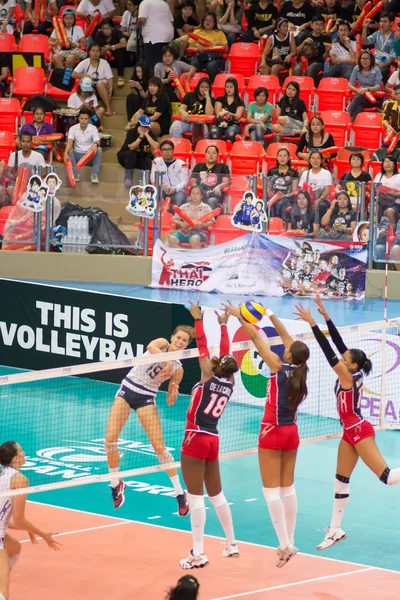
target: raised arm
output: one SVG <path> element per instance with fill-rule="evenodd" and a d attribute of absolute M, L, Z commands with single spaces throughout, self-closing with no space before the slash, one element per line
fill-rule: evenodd
<path fill-rule="evenodd" d="M 275 328 L 284 345 L 289 350 L 294 341 L 281 321 L 271 310 L 267 309 L 265 314 L 268 316 Z"/>
<path fill-rule="evenodd" d="M 164 338 L 158 338 L 153 340 L 147 345 L 146 349 L 149 353 L 154 354 L 160 353 L 164 351 L 164 350 L 168 344 L 168 340 Z"/>
<path fill-rule="evenodd" d="M 216 315 L 221 328 L 220 351 L 220 357 L 225 355 L 230 354 L 230 344 L 229 335 L 227 329 L 227 323 L 230 315 L 225 308 L 224 311 L 221 315 L 216 311 L 214 311 Z"/>
<path fill-rule="evenodd" d="M 177 398 L 179 391 L 179 386 L 181 381 L 183 377 L 184 372 L 183 367 L 179 367 L 173 374 L 170 379 L 167 395 L 166 401 L 168 406 L 172 406 L 175 402 Z"/>
<path fill-rule="evenodd" d="M 348 349 L 343 340 L 339 332 L 331 319 L 328 314 L 319 294 L 317 294 L 315 300 L 318 307 L 318 311 L 324 318 L 327 324 L 330 335 L 332 340 L 340 354 L 343 355 Z"/>
<path fill-rule="evenodd" d="M 207 343 L 207 339 L 204 331 L 203 322 L 203 314 L 198 303 L 194 305 L 191 301 L 187 301 L 191 308 L 190 307 L 190 312 L 195 322 L 195 330 L 196 344 L 199 351 L 199 363 L 202 373 L 201 382 L 203 383 L 211 378 L 213 374 Z"/>

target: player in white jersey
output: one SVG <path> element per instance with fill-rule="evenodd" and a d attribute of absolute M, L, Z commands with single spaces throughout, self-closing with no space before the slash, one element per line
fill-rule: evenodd
<path fill-rule="evenodd" d="M 168 407 L 173 405 L 177 398 L 184 371 L 180 361 L 160 362 L 160 353 L 182 351 L 188 346 L 194 336 L 194 331 L 192 327 L 185 325 L 179 325 L 174 331 L 169 342 L 164 338 L 158 338 L 148 343 L 146 355 L 155 355 L 155 363 L 134 366 L 123 380 L 117 393 L 108 419 L 105 445 L 109 470 L 112 475 L 111 482 L 111 489 L 113 502 L 116 509 L 124 504 L 126 484 L 115 475 L 119 469 L 119 459 L 118 438 L 130 414 L 131 409 L 135 410 L 141 424 L 148 437 L 160 463 L 165 464 L 174 462 L 173 456 L 167 449 L 164 441 L 160 419 L 156 404 L 156 395 L 162 383 L 169 379 L 167 398 Z M 167 473 L 171 480 L 178 504 L 178 514 L 185 517 L 189 511 L 186 499 L 186 495 L 183 490 L 176 469 L 168 469 Z"/>
<path fill-rule="evenodd" d="M 33 544 L 38 543 L 36 537 L 41 537 L 52 550 L 59 550 L 61 544 L 53 539 L 53 534 L 42 530 L 26 519 L 25 514 L 26 494 L 15 496 L 0 496 L 0 600 L 7 600 L 9 596 L 9 580 L 10 572 L 17 562 L 21 549 L 21 544 L 7 533 L 7 529 L 26 530 Z M 29 487 L 29 482 L 27 477 L 20 473 L 21 466 L 26 462 L 24 453 L 20 445 L 13 441 L 7 441 L 0 446 L 0 463 L 2 467 L 0 471 L 0 492 Z"/>

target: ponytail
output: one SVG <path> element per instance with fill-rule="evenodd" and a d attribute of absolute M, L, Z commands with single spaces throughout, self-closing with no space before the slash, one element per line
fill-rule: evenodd
<path fill-rule="evenodd" d="M 308 391 L 306 381 L 307 379 L 308 367 L 306 362 L 302 362 L 294 369 L 291 376 L 289 380 L 289 408 L 296 411 L 301 402 L 304 400 L 307 395 Z"/>
<path fill-rule="evenodd" d="M 365 375 L 369 375 L 372 370 L 372 364 L 371 360 L 367 358 L 365 352 L 359 349 L 351 349 L 349 350 L 352 362 L 357 364 L 359 368 Z"/>

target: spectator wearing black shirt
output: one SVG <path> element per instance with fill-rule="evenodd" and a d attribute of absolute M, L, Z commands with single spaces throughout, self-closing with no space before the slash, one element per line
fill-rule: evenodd
<path fill-rule="evenodd" d="M 217 98 L 215 102 L 215 112 L 217 119 L 216 125 L 211 126 L 210 135 L 210 139 L 220 139 L 223 137 L 227 140 L 234 142 L 236 137 L 240 131 L 240 121 L 244 114 L 245 108 L 244 101 L 240 98 L 238 88 L 238 82 L 234 77 L 228 77 L 225 83 L 225 95 Z"/>
<path fill-rule="evenodd" d="M 271 215 L 275 217 L 283 218 L 288 208 L 293 205 L 293 198 L 292 194 L 297 190 L 299 178 L 298 171 L 291 166 L 290 154 L 287 148 L 282 148 L 277 152 L 276 166 L 270 169 L 267 174 L 268 178 L 268 189 L 271 197 L 279 192 L 284 195 L 271 206 Z"/>
<path fill-rule="evenodd" d="M 300 99 L 300 85 L 296 82 L 290 82 L 286 87 L 284 95 L 279 101 L 276 110 L 276 114 L 277 124 L 273 125 L 272 131 L 278 135 L 297 136 L 307 131 L 308 121 L 308 114 L 304 101 Z"/>
<path fill-rule="evenodd" d="M 171 104 L 167 96 L 164 91 L 161 79 L 157 77 L 152 77 L 148 83 L 148 93 L 141 108 L 134 114 L 127 128 L 129 128 L 137 124 L 139 117 L 144 114 L 149 115 L 151 122 L 151 129 L 153 134 L 157 137 L 168 134 L 171 121 Z"/>
<path fill-rule="evenodd" d="M 330 37 L 322 33 L 324 29 L 325 22 L 322 16 L 316 15 L 312 17 L 311 26 L 311 33 L 305 32 L 305 39 L 299 44 L 297 49 L 300 56 L 305 56 L 308 61 L 308 66 L 306 75 L 312 77 L 317 86 L 321 78 L 324 66 L 324 62 L 328 54 L 328 50 L 326 44 L 330 44 Z M 299 62 L 294 69 L 294 75 L 302 75 L 302 66 Z M 299 42 L 299 35 L 296 41 Z"/>
<path fill-rule="evenodd" d="M 140 109 L 147 94 L 149 77 L 149 69 L 146 61 L 140 61 L 134 66 L 132 75 L 129 81 L 129 85 L 131 92 L 126 99 L 127 120 L 130 121 L 135 113 Z"/>
<path fill-rule="evenodd" d="M 120 165 L 125 168 L 125 179 L 124 183 L 127 188 L 131 187 L 133 182 L 134 169 L 150 171 L 155 150 L 157 150 L 159 146 L 152 133 L 150 126 L 151 124 L 148 116 L 142 115 L 139 119 L 137 125 L 129 130 L 127 134 L 123 145 L 117 155 L 117 159 Z"/>
<path fill-rule="evenodd" d="M 199 22 L 193 17 L 194 9 L 193 3 L 189 0 L 185 0 L 180 6 L 181 14 L 177 16 L 174 20 L 174 27 L 175 37 L 178 38 L 188 34 L 189 32 L 193 32 L 195 28 L 198 28 Z"/>
<path fill-rule="evenodd" d="M 242 39 L 243 42 L 252 42 L 256 41 L 261 37 L 273 34 L 278 17 L 278 12 L 275 6 L 267 0 L 261 0 L 256 4 L 251 5 L 247 12 L 248 30 L 243 34 Z"/>
<path fill-rule="evenodd" d="M 214 115 L 214 100 L 211 96 L 211 92 L 212 90 L 210 80 L 204 77 L 199 80 L 199 81 L 194 91 L 186 94 L 181 101 L 180 109 L 181 121 L 174 121 L 170 128 L 170 136 L 176 138 L 183 137 L 184 133 L 192 131 L 192 123 L 189 122 L 190 115 Z M 204 137 L 207 138 L 209 134 L 207 125 L 204 125 Z"/>
<path fill-rule="evenodd" d="M 302 160 L 309 160 L 310 152 L 315 150 L 320 151 L 323 149 L 335 146 L 334 137 L 329 133 L 325 132 L 323 119 L 319 116 L 314 116 L 309 123 L 309 131 L 302 134 L 298 146 L 296 153 Z M 325 160 L 330 156 L 324 156 Z"/>
<path fill-rule="evenodd" d="M 101 56 L 109 62 L 111 66 L 117 69 L 118 78 L 117 83 L 118 87 L 123 87 L 125 82 L 123 77 L 126 60 L 126 39 L 121 31 L 115 27 L 111 18 L 106 18 L 102 20 L 100 29 L 97 33 L 95 38 L 96 42 L 101 47 Z M 113 60 L 111 61 L 108 53 L 111 53 Z"/>
<path fill-rule="evenodd" d="M 287 213 L 286 221 L 288 221 L 287 226 L 288 230 L 298 230 L 305 234 L 310 234 L 314 233 L 314 224 L 315 214 L 312 208 L 312 202 L 309 193 L 304 190 L 300 190 L 295 200 L 295 203 L 290 212 Z"/>
<path fill-rule="evenodd" d="M 352 209 L 351 201 L 349 195 L 343 191 L 338 194 L 336 199 L 331 204 L 324 215 L 321 219 L 321 225 L 327 229 L 321 230 L 319 234 L 320 238 L 324 236 L 338 238 L 338 237 L 351 236 L 356 226 L 356 216 Z"/>
<path fill-rule="evenodd" d="M 204 201 L 213 209 L 217 208 L 223 201 L 224 190 L 229 187 L 230 181 L 230 174 L 228 166 L 222 163 L 218 163 L 218 156 L 219 152 L 217 146 L 209 145 L 205 153 L 206 161 L 201 163 L 196 164 L 191 173 L 191 185 L 199 185 L 204 193 Z"/>
<path fill-rule="evenodd" d="M 351 170 L 343 174 L 335 190 L 338 192 L 344 189 L 350 197 L 353 210 L 355 210 L 357 205 L 357 197 L 361 197 L 361 183 L 367 183 L 371 181 L 371 175 L 362 169 L 364 162 L 364 157 L 362 153 L 354 152 L 350 155 L 349 160 Z"/>
<path fill-rule="evenodd" d="M 309 29 L 310 27 L 314 11 L 310 4 L 302 0 L 295 0 L 289 1 L 287 0 L 281 5 L 280 18 L 286 18 L 289 22 L 289 26 L 290 30 L 295 32 L 297 45 L 301 42 L 304 37 L 302 33 Z"/>
<path fill-rule="evenodd" d="M 338 20 L 344 20 L 349 22 L 351 18 L 351 14 L 344 8 L 342 6 L 339 1 L 335 0 L 325 0 L 324 5 L 316 11 L 316 14 L 324 19 L 324 22 L 327 24 L 329 20 L 337 21 Z M 337 31 L 337 26 L 336 24 L 330 29 L 329 34 L 330 36 Z"/>

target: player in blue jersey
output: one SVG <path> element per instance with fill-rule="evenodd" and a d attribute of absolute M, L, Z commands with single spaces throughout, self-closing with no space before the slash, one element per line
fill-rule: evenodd
<path fill-rule="evenodd" d="M 184 439 L 181 450 L 181 464 L 182 474 L 188 491 L 187 496 L 189 506 L 193 541 L 193 547 L 187 558 L 180 560 L 180 566 L 184 569 L 201 568 L 209 563 L 204 551 L 204 531 L 206 518 L 203 487 L 205 483 L 209 498 L 215 509 L 226 536 L 226 546 L 222 553 L 225 558 L 239 556 L 234 533 L 230 508 L 222 491 L 218 457 L 219 447 L 218 422 L 232 394 L 234 385 L 234 375 L 238 370 L 236 359 L 229 354 L 229 338 L 226 325 L 229 316 L 226 311 L 221 315 L 217 315 L 221 330 L 220 357 L 210 358 L 203 326 L 203 316 L 198 304 L 191 303 L 190 311 L 195 321 L 196 344 L 199 350 L 199 362 L 202 374 L 200 382 L 194 386 L 188 411 Z"/>
<path fill-rule="evenodd" d="M 126 484 L 117 476 L 120 459 L 118 445 L 118 438 L 124 426 L 130 415 L 131 410 L 135 411 L 141 425 L 146 433 L 160 463 L 165 464 L 174 462 L 173 456 L 167 448 L 164 441 L 160 419 L 156 404 L 156 396 L 161 384 L 169 379 L 169 383 L 166 401 L 168 406 L 173 405 L 177 398 L 184 371 L 179 360 L 162 361 L 162 354 L 165 353 L 184 350 L 190 343 L 194 335 L 193 327 L 185 325 L 178 325 L 172 335 L 170 343 L 166 338 L 158 338 L 148 343 L 146 355 L 154 355 L 154 362 L 135 365 L 124 378 L 117 393 L 108 419 L 105 446 L 109 470 L 112 476 L 111 481 L 112 500 L 116 509 L 121 507 L 124 502 Z M 176 469 L 166 469 L 173 486 L 178 504 L 178 512 L 181 517 L 186 516 L 189 511 L 186 500 L 186 496 L 182 488 Z"/>
<path fill-rule="evenodd" d="M 343 436 L 339 444 L 336 475 L 334 482 L 334 488 L 335 496 L 331 524 L 323 541 L 317 546 L 317 550 L 324 550 L 345 539 L 347 535 L 341 528 L 341 523 L 349 497 L 349 487 L 350 477 L 360 457 L 384 484 L 392 485 L 400 483 L 400 468 L 389 469 L 375 442 L 375 432 L 371 423 L 363 418 L 361 411 L 361 403 L 363 384 L 363 374 L 368 375 L 372 369 L 372 364 L 362 349 L 348 349 L 328 314 L 319 296 L 315 300 L 318 307 L 318 312 L 325 318 L 332 341 L 343 358 L 338 359 L 328 340 L 318 326 L 312 316 L 310 309 L 306 309 L 300 304 L 297 308 L 296 316 L 310 324 L 315 337 L 332 369 L 338 376 L 335 386 L 338 413 L 343 427 Z"/>
<path fill-rule="evenodd" d="M 298 551 L 294 544 L 294 536 L 297 513 L 297 498 L 294 483 L 294 474 L 299 438 L 296 420 L 298 407 L 308 393 L 306 383 L 308 368 L 309 349 L 307 345 L 300 341 L 294 341 L 280 320 L 268 309 L 266 313 L 275 328 L 285 347 L 283 359 L 269 348 L 266 338 L 262 338 L 259 331 L 251 324 L 244 321 L 241 316 L 240 309 L 229 304 L 228 310 L 231 315 L 236 316 L 254 344 L 261 358 L 268 366 L 271 372 L 268 384 L 266 403 L 259 436 L 258 449 L 260 470 L 263 484 L 263 492 L 274 528 L 279 541 L 277 567 L 283 567 Z"/>

